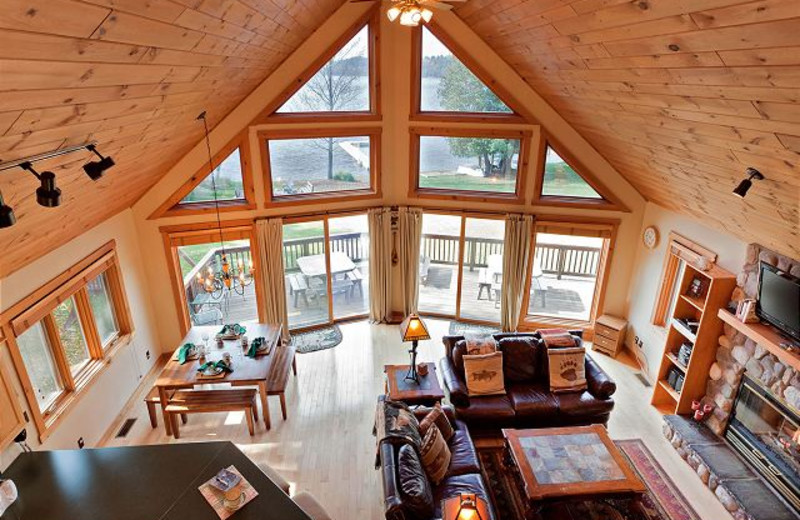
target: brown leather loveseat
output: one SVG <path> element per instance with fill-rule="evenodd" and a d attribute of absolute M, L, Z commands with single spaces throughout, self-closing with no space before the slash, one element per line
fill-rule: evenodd
<path fill-rule="evenodd" d="M 443 406 L 443 409 L 454 429 L 455 433 L 448 444 L 451 452 L 451 461 L 447 474 L 442 482 L 438 485 L 431 484 L 435 511 L 430 520 L 435 520 L 441 519 L 441 501 L 445 498 L 458 496 L 462 493 L 474 493 L 486 500 L 490 510 L 490 518 L 484 520 L 495 520 L 491 510 L 491 501 L 481 475 L 478 456 L 466 425 L 463 421 L 456 420 L 452 406 Z M 402 494 L 399 479 L 399 452 L 401 445 L 383 442 L 379 450 L 380 465 L 384 494 L 385 519 L 390 520 L 429 520 L 425 518 L 421 518 L 413 512 L 413 507 L 408 498 Z M 423 407 L 414 410 L 415 416 L 420 420 L 431 410 Z"/>
<path fill-rule="evenodd" d="M 538 333 L 494 334 L 498 350 L 503 351 L 503 366 L 506 395 L 469 397 L 465 380 L 462 356 L 467 352 L 463 336 L 443 336 L 445 355 L 440 362 L 441 373 L 449 400 L 455 407 L 457 417 L 467 423 L 472 430 L 497 430 L 501 428 L 535 428 L 599 424 L 606 424 L 615 403 L 611 397 L 616 390 L 616 384 L 596 363 L 587 352 L 585 359 L 586 376 L 588 389 L 584 391 L 556 394 L 550 392 L 547 351 Z M 581 331 L 570 331 L 577 345 L 582 344 Z"/>

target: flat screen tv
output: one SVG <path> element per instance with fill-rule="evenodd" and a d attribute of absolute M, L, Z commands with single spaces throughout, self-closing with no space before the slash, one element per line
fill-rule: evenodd
<path fill-rule="evenodd" d="M 757 312 L 758 317 L 764 321 L 769 323 L 796 340 L 800 342 L 800 279 L 778 269 L 762 261 L 760 266 L 759 289 L 758 293 Z"/>

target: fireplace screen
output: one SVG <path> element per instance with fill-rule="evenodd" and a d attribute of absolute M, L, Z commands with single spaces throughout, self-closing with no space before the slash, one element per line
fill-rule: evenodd
<path fill-rule="evenodd" d="M 798 444 L 800 440 L 800 419 L 795 411 L 783 402 L 774 397 L 771 393 L 759 384 L 745 376 L 742 382 L 726 436 L 761 472 L 764 476 L 774 484 L 789 502 L 798 505 L 797 491 L 800 487 L 800 451 Z"/>

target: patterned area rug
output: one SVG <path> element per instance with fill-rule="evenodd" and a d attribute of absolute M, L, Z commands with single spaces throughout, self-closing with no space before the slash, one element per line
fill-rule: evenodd
<path fill-rule="evenodd" d="M 499 333 L 500 329 L 497 327 L 473 324 L 455 321 L 451 321 L 449 327 L 449 335 L 463 336 L 466 333 L 490 334 Z"/>
<path fill-rule="evenodd" d="M 292 344 L 295 346 L 297 353 L 308 353 L 333 348 L 340 344 L 342 340 L 342 333 L 337 324 L 330 326 L 306 332 L 292 334 L 291 339 Z"/>
<path fill-rule="evenodd" d="M 700 518 L 641 440 L 624 440 L 615 442 L 649 490 L 641 502 L 638 510 L 632 511 L 627 500 L 589 501 L 549 506 L 542 511 L 542 520 L 700 520 Z M 524 520 L 524 512 L 522 499 L 512 473 L 505 470 L 502 460 L 503 456 L 503 448 L 487 448 L 478 450 L 483 477 L 488 486 L 498 519 L 509 520 Z"/>

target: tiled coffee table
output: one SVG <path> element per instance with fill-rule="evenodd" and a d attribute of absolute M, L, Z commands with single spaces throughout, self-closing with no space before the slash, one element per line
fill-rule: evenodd
<path fill-rule="evenodd" d="M 521 484 L 522 496 L 526 501 L 528 518 L 537 519 L 542 508 L 549 503 L 568 500 L 580 500 L 622 498 L 638 499 L 646 490 L 644 483 L 640 480 L 608 435 L 606 429 L 600 425 L 590 426 L 518 430 L 508 429 L 502 430 L 508 450 L 508 464 L 517 474 Z"/>

